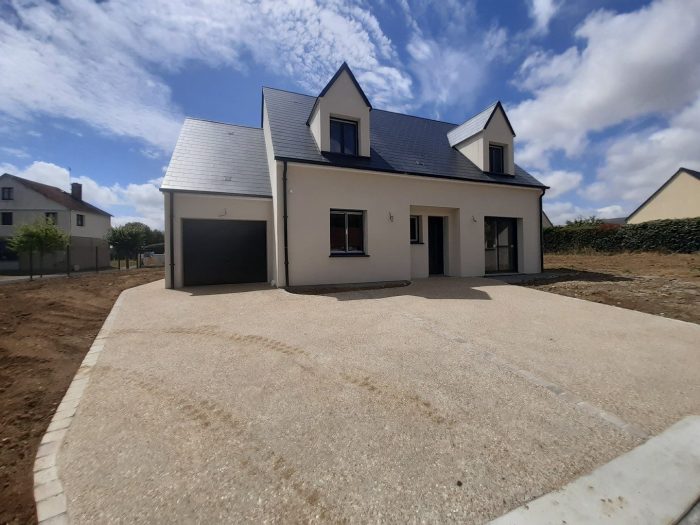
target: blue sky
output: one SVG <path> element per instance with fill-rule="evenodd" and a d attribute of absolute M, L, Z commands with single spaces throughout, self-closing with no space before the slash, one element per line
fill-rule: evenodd
<path fill-rule="evenodd" d="M 67 188 L 71 179 L 84 183 L 84 198 L 114 214 L 114 224 L 137 220 L 162 228 L 162 198 L 157 189 L 185 115 L 255 126 L 259 125 L 262 84 L 316 95 L 342 62 L 347 60 L 374 106 L 459 123 L 497 99 L 503 102 L 516 132 L 516 162 L 551 186 L 544 207 L 556 223 L 582 215 L 617 216 L 628 214 L 679 167 L 700 168 L 700 0 L 611 1 L 535 0 L 474 1 L 436 0 L 329 0 L 251 1 L 189 0 L 26 1 L 0 0 L 0 170 Z"/>

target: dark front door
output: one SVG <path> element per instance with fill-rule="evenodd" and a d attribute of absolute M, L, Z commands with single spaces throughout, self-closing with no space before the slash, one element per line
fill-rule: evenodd
<path fill-rule="evenodd" d="M 434 275 L 444 275 L 444 217 L 436 217 L 428 216 L 428 231 L 429 265 L 429 274 Z"/>
<path fill-rule="evenodd" d="M 485 217 L 485 269 L 486 273 L 496 273 L 500 272 L 513 273 L 518 271 L 517 266 L 517 220 L 511 218 L 489 217 Z"/>
<path fill-rule="evenodd" d="M 266 221 L 220 220 L 183 219 L 182 225 L 183 274 L 185 286 L 263 282 L 267 281 L 267 256 Z"/>

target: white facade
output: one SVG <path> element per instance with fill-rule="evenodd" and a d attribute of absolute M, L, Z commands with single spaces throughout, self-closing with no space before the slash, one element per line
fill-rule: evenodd
<path fill-rule="evenodd" d="M 445 274 L 453 276 L 481 276 L 485 274 L 484 217 L 491 216 L 515 218 L 518 222 L 518 268 L 521 273 L 536 273 L 540 271 L 539 189 L 514 187 L 349 170 L 290 163 L 287 170 L 288 243 L 290 284 L 294 286 L 320 284 L 406 280 L 428 277 L 428 238 L 427 217 L 432 216 L 446 216 L 445 255 Z M 365 257 L 331 257 L 329 242 L 329 215 L 331 208 L 365 211 Z M 423 244 L 411 244 L 409 237 L 409 219 L 410 215 L 419 215 L 422 221 Z M 284 261 L 278 257 L 277 282 L 284 285 Z M 278 250 L 283 247 L 283 233 L 278 227 Z"/>

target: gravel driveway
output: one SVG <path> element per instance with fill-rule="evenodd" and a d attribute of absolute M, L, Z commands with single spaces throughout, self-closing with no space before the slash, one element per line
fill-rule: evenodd
<path fill-rule="evenodd" d="M 699 326 L 482 279 L 437 278 L 418 281 L 405 288 L 309 296 L 247 286 L 209 287 L 182 291 L 164 290 L 162 281 L 126 291 L 112 331 L 59 456 L 59 469 L 69 502 L 68 511 L 74 522 L 234 522 L 369 521 L 482 523 L 560 486 L 635 446 L 687 414 L 700 413 Z"/>

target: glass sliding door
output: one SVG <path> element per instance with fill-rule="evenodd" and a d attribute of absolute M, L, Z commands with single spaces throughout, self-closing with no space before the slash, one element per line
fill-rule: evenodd
<path fill-rule="evenodd" d="M 510 273 L 517 272 L 517 220 L 511 218 L 489 217 L 485 217 L 485 273 Z"/>

